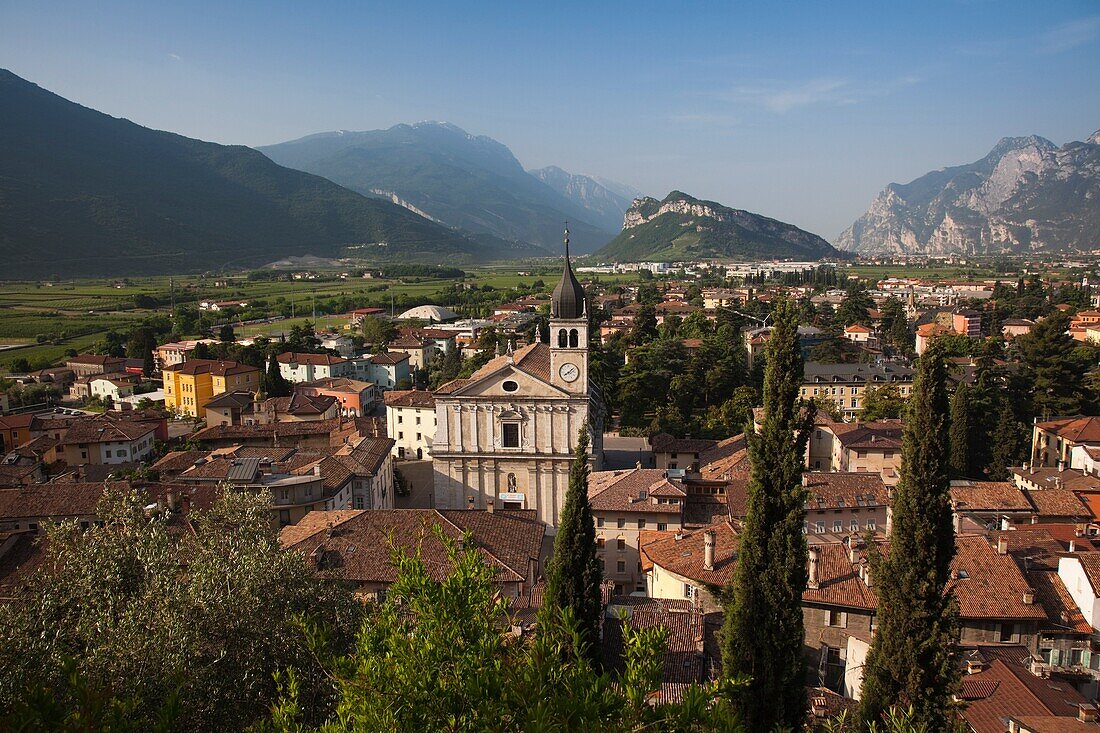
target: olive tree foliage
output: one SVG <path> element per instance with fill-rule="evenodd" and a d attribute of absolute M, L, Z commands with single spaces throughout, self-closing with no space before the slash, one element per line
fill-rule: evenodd
<path fill-rule="evenodd" d="M 192 513 L 190 524 L 169 512 L 146 514 L 141 497 L 131 489 L 108 488 L 98 510 L 103 523 L 83 530 L 71 521 L 47 528 L 44 562 L 21 597 L 0 607 L 0 711 L 0 729 L 111 730 L 237 730 L 264 717 L 277 691 L 274 673 L 285 668 L 297 668 L 304 716 L 323 715 L 332 699 L 331 688 L 302 638 L 298 617 L 307 613 L 326 629 L 332 644 L 349 644 L 362 613 L 349 592 L 314 575 L 301 554 L 282 551 L 272 524 L 268 496 L 227 491 L 208 511 Z"/>
<path fill-rule="evenodd" d="M 468 534 L 462 548 L 441 534 L 453 569 L 444 579 L 435 578 L 420 556 L 394 552 L 392 561 L 398 569 L 398 579 L 388 588 L 384 601 L 367 613 L 351 653 L 332 657 L 323 637 L 309 633 L 318 658 L 326 659 L 338 699 L 333 715 L 318 727 L 302 721 L 300 682 L 294 671 L 281 676 L 283 697 L 273 708 L 270 721 L 257 729 L 266 733 L 338 733 L 366 731 L 544 733 L 574 731 L 742 731 L 716 687 L 690 687 L 679 704 L 649 704 L 663 672 L 666 640 L 664 629 L 624 630 L 624 670 L 616 677 L 598 670 L 589 658 L 587 640 L 570 609 L 548 605 L 539 613 L 536 633 L 523 636 L 512 635 L 508 601 L 500 596 L 493 574 Z"/>

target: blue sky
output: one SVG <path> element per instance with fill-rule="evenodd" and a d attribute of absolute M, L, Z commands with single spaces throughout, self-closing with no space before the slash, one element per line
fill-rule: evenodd
<path fill-rule="evenodd" d="M 370 129 L 423 120 L 445 120 L 505 142 L 527 168 L 556 164 L 568 170 L 619 179 L 659 198 L 672 188 L 789 221 L 831 239 L 866 209 L 873 196 L 888 182 L 909 180 L 933 168 L 980 159 L 1001 136 L 1037 133 L 1060 143 L 1084 138 L 1100 127 L 1100 3 L 975 0 L 904 2 L 557 2 L 333 3 L 311 2 L 30 2 L 0 0 L 0 65 L 72 100 L 149 126 L 218 142 L 263 145 L 331 129 Z"/>

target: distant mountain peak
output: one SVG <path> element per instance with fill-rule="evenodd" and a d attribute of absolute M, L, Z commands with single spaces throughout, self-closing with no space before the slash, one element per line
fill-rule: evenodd
<path fill-rule="evenodd" d="M 793 258 L 815 260 L 840 254 L 830 244 L 820 237 L 783 222 L 750 212 L 699 199 L 677 190 L 671 192 L 661 200 L 650 197 L 637 197 L 624 217 L 623 231 L 603 249 L 596 253 L 598 257 L 616 261 L 640 261 L 644 260 L 675 261 L 707 259 L 749 258 L 760 259 Z"/>
<path fill-rule="evenodd" d="M 1091 144 L 1100 145 L 1100 130 L 1098 130 L 1089 137 L 1087 141 Z"/>
<path fill-rule="evenodd" d="M 869 210 L 836 239 L 840 249 L 869 254 L 986 254 L 1046 251 L 1090 251 L 1096 248 L 1095 233 L 1100 225 L 1100 146 L 1072 142 L 1060 147 L 1038 135 L 1001 138 L 985 156 L 973 163 L 938 169 L 905 184 L 890 184 L 875 198 Z M 1100 131 L 1089 140 L 1100 140 Z"/>

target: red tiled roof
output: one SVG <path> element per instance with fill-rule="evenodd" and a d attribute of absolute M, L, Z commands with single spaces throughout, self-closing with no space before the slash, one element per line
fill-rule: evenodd
<path fill-rule="evenodd" d="M 1027 580 L 1036 593 L 1036 599 L 1046 612 L 1048 622 L 1058 628 L 1065 628 L 1076 633 L 1088 635 L 1092 633 L 1092 628 L 1073 599 L 1056 570 L 1034 570 L 1027 573 Z"/>
<path fill-rule="evenodd" d="M 1031 715 L 1040 716 L 1076 716 L 1078 705 L 1087 701 L 1069 683 L 1050 679 L 1043 679 L 1033 675 L 1022 667 L 997 659 L 992 662 L 986 670 L 964 677 L 964 692 L 974 696 L 962 712 L 963 717 L 976 733 L 1003 733 L 1006 729 L 1004 718 L 1011 716 Z M 984 698 L 975 697 L 982 692 L 988 693 Z"/>
<path fill-rule="evenodd" d="M 1085 519 L 1091 517 L 1091 511 L 1082 502 L 1073 491 L 1066 489 L 1052 489 L 1030 490 L 1026 492 L 1028 497 L 1034 505 L 1037 513 L 1042 517 L 1060 517 Z"/>
<path fill-rule="evenodd" d="M 435 399 L 433 393 L 427 390 L 394 390 L 385 393 L 384 400 L 386 406 L 405 407 L 435 408 Z"/>
<path fill-rule="evenodd" d="M 225 376 L 260 371 L 255 367 L 233 361 L 218 361 L 202 359 L 193 359 L 182 363 L 163 367 L 163 371 L 172 372 L 189 375 L 209 373 L 215 376 Z"/>
<path fill-rule="evenodd" d="M 327 353 L 307 353 L 285 352 L 276 356 L 278 363 L 283 364 L 298 364 L 320 366 L 328 366 L 346 363 L 348 359 Z"/>
<path fill-rule="evenodd" d="M 857 551 L 857 564 L 851 563 L 851 553 L 848 547 L 842 543 L 833 542 L 812 545 L 818 552 L 818 582 L 816 588 L 807 587 L 802 596 L 804 603 L 818 603 L 867 610 L 877 609 L 877 597 L 860 576 L 860 566 L 865 561 L 862 551 Z"/>
<path fill-rule="evenodd" d="M 744 434 L 741 434 L 721 441 L 712 448 L 700 454 L 699 460 L 701 477 L 708 480 L 729 480 L 735 478 L 748 476 L 751 469 L 748 453 L 747 444 Z"/>
<path fill-rule="evenodd" d="M 958 536 L 956 540 L 957 553 L 952 563 L 952 579 L 949 584 L 958 599 L 961 617 L 965 619 L 1046 619 L 1046 614 L 1042 607 L 1035 603 L 1025 603 L 1024 595 L 1033 592 L 1011 555 L 999 555 L 984 537 L 976 536 Z"/>
<path fill-rule="evenodd" d="M 647 561 L 683 577 L 703 583 L 724 586 L 732 576 L 736 561 L 739 538 L 727 521 L 690 532 L 664 538 L 655 540 L 646 545 L 640 546 L 643 564 Z M 713 571 L 704 568 L 704 534 L 709 531 L 715 531 L 715 554 Z"/>
<path fill-rule="evenodd" d="M 965 484 L 951 485 L 950 490 L 953 507 L 958 511 L 1012 511 L 1031 512 L 1033 508 L 1023 491 L 1010 482 L 976 481 Z"/>
<path fill-rule="evenodd" d="M 528 561 L 539 559 L 544 531 L 533 510 L 487 512 L 483 511 L 406 509 L 402 510 L 349 510 L 334 512 L 311 512 L 297 524 L 283 529 L 280 539 L 283 546 L 305 553 L 325 567 L 337 567 L 342 578 L 363 583 L 391 583 L 398 574 L 391 561 L 391 547 L 407 553 L 420 552 L 432 577 L 442 580 L 451 570 L 451 563 L 433 527 L 439 527 L 445 536 L 457 541 L 468 530 L 486 562 L 498 570 L 497 580 L 503 582 L 520 582 L 528 580 Z"/>
<path fill-rule="evenodd" d="M 656 503 L 657 498 L 683 499 L 687 494 L 682 488 L 668 479 L 663 469 L 639 469 L 634 469 L 598 472 L 590 474 L 588 486 L 589 500 L 594 511 L 608 511 L 681 514 L 681 503 Z"/>
<path fill-rule="evenodd" d="M 1075 443 L 1100 443 L 1100 417 L 1080 417 L 1063 418 L 1037 423 L 1038 428 L 1054 433 L 1063 439 Z"/>
<path fill-rule="evenodd" d="M 811 495 L 807 502 L 810 508 L 827 508 L 873 506 L 884 506 L 888 504 L 888 495 L 886 487 L 879 473 L 861 472 L 808 472 L 803 475 L 803 484 Z"/>
<path fill-rule="evenodd" d="M 32 485 L 14 489 L 0 489 L 0 519 L 14 519 L 21 518 L 38 519 L 94 516 L 99 501 L 108 486 L 128 487 L 128 482 L 114 482 L 110 483 L 56 483 Z"/>

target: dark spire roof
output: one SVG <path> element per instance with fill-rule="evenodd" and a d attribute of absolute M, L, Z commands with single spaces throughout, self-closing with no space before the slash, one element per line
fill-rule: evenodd
<path fill-rule="evenodd" d="M 567 228 L 564 235 L 565 254 L 565 267 L 561 279 L 552 293 L 551 308 L 551 316 L 555 318 L 568 319 L 578 319 L 586 317 L 586 309 L 585 292 L 573 273 L 570 263 L 569 254 L 569 233 Z"/>

